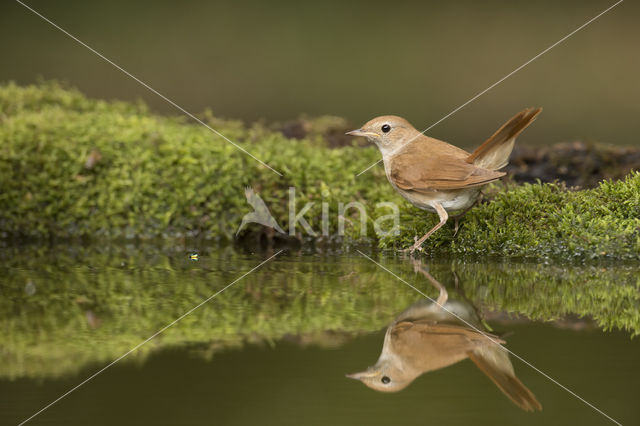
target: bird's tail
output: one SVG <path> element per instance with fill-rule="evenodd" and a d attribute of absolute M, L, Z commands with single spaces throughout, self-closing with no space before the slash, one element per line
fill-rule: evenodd
<path fill-rule="evenodd" d="M 542 108 L 527 108 L 516 115 L 507 122 L 479 147 L 465 160 L 469 163 L 490 170 L 498 170 L 508 164 L 508 160 L 513 148 L 516 137 L 528 126 L 533 122 L 536 117 L 542 110 Z"/>
<path fill-rule="evenodd" d="M 501 391 L 523 410 L 528 411 L 542 410 L 542 406 L 538 401 L 535 396 L 516 376 L 513 367 L 506 351 L 501 347 L 495 344 L 484 345 L 468 353 L 469 358 L 475 363 L 477 367 L 491 379 Z"/>

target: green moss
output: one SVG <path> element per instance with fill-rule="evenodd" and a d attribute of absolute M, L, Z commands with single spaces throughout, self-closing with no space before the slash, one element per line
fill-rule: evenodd
<path fill-rule="evenodd" d="M 76 237 L 109 238 L 134 237 L 140 238 L 171 237 L 200 233 L 218 239 L 232 239 L 243 215 L 250 210 L 244 198 L 244 188 L 251 185 L 260 193 L 281 223 L 286 224 L 288 186 L 296 186 L 300 205 L 326 196 L 333 200 L 380 199 L 383 193 L 391 195 L 390 188 L 373 184 L 372 176 L 356 179 L 354 171 L 376 160 L 376 150 L 347 147 L 340 150 L 329 150 L 318 137 L 301 141 L 288 139 L 259 125 L 248 128 L 237 122 L 217 120 L 206 113 L 203 118 L 215 128 L 285 175 L 281 178 L 202 126 L 188 123 L 186 119 L 152 115 L 142 106 L 89 100 L 75 91 L 69 91 L 51 83 L 41 86 L 21 87 L 11 84 L 0 87 L 0 229 L 4 234 L 37 238 L 63 238 Z M 312 226 L 319 230 L 319 220 L 311 219 Z M 331 207 L 336 215 L 337 206 L 335 202 Z"/>
<path fill-rule="evenodd" d="M 230 249 L 200 246 L 200 261 L 189 261 L 187 246 L 161 250 L 156 245 L 147 244 L 138 246 L 34 246 L 0 250 L 0 273 L 3 278 L 0 292 L 0 377 L 49 377 L 77 371 L 92 363 L 106 364 L 138 344 L 252 268 L 269 254 L 253 257 Z M 288 336 L 306 336 L 310 342 L 326 341 L 326 332 L 337 336 L 382 330 L 398 313 L 423 296 L 360 255 L 301 256 L 284 253 L 200 308 L 133 354 L 131 358 L 142 360 L 153 351 L 188 344 L 199 344 L 209 349 L 209 354 L 250 342 L 273 342 Z M 471 301 L 484 311 L 504 312 L 542 321 L 564 318 L 569 315 L 590 317 L 603 329 L 622 329 L 633 335 L 640 333 L 640 279 L 636 267 L 619 265 L 611 267 L 581 266 L 556 267 L 542 264 L 450 262 L 441 259 L 428 265 L 433 276 L 449 287 L 451 298 L 459 297 L 454 287 L 454 270 L 460 287 Z M 412 264 L 406 259 L 380 258 L 381 262 L 399 276 L 433 298 L 437 293 L 422 275 L 414 273 Z"/>
<path fill-rule="evenodd" d="M 335 125 L 335 119 L 321 118 L 312 123 L 306 140 L 289 139 L 262 125 L 245 126 L 241 122 L 220 120 L 205 112 L 203 120 L 285 175 L 278 176 L 202 126 L 181 118 L 154 115 L 142 104 L 96 101 L 51 82 L 34 86 L 0 85 L 0 232 L 2 237 L 57 238 L 122 239 L 179 238 L 192 234 L 220 240 L 232 241 L 243 216 L 251 210 L 244 199 L 244 187 L 251 186 L 260 194 L 285 230 L 288 224 L 288 187 L 296 186 L 298 210 L 308 202 L 316 203 L 305 216 L 316 232 L 321 230 L 322 202 L 328 202 L 330 214 L 329 234 L 337 234 L 338 203 L 363 202 L 369 214 L 367 226 L 368 239 L 361 237 L 358 212 L 350 209 L 345 222 L 345 241 L 364 241 L 378 243 L 384 248 L 404 248 L 435 223 L 435 216 L 412 207 L 392 190 L 380 165 L 356 178 L 356 174 L 380 158 L 376 148 L 348 146 L 329 150 L 321 129 Z M 512 188 L 498 187 L 491 202 L 469 211 L 456 238 L 450 223 L 424 245 L 428 252 L 541 258 L 552 257 L 587 259 L 606 257 L 636 259 L 640 256 L 640 176 L 634 172 L 624 182 L 606 183 L 589 191 L 569 191 L 558 185 L 525 185 Z M 376 240 L 373 230 L 374 220 L 390 211 L 374 206 L 383 201 L 397 202 L 401 209 L 401 235 Z M 251 225 L 248 232 L 260 232 L 263 227 Z"/>
<path fill-rule="evenodd" d="M 460 230 L 454 238 L 454 227 L 450 225 L 436 233 L 428 242 L 428 248 L 459 254 L 538 258 L 556 258 L 565 260 L 605 259 L 638 259 L 640 252 L 640 173 L 633 172 L 624 180 L 613 182 L 605 181 L 596 188 L 588 190 L 571 191 L 558 184 L 526 184 L 512 188 L 504 188 L 492 194 L 492 200 L 473 209 L 463 217 Z M 437 218 L 426 219 L 416 211 L 414 215 L 408 214 L 402 218 L 402 233 L 400 237 L 382 239 L 381 245 L 385 247 L 396 247 L 411 244 L 414 235 L 421 235 L 437 222 Z"/>

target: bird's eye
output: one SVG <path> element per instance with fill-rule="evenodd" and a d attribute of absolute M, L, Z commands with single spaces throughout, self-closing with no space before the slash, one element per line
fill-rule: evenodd
<path fill-rule="evenodd" d="M 384 124 L 381 128 L 381 129 L 383 133 L 387 133 L 391 130 L 391 126 L 388 124 Z"/>
<path fill-rule="evenodd" d="M 381 379 L 381 381 L 383 384 L 387 384 L 390 383 L 391 379 L 387 376 L 383 376 Z"/>

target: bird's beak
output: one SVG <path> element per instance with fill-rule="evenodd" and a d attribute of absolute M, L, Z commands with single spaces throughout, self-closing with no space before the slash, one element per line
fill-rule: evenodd
<path fill-rule="evenodd" d="M 361 136 L 371 138 L 379 137 L 380 136 L 376 133 L 363 131 L 362 129 L 357 129 L 352 131 L 346 132 L 346 135 L 359 136 Z"/>
<path fill-rule="evenodd" d="M 345 376 L 352 379 L 359 380 L 375 377 L 380 372 L 376 369 L 368 369 L 368 370 L 361 372 L 349 374 L 346 374 Z"/>

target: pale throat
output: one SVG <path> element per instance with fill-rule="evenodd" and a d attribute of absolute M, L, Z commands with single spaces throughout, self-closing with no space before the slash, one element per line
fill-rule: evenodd
<path fill-rule="evenodd" d="M 380 151 L 383 156 L 383 158 L 392 157 L 400 151 L 408 144 L 414 139 L 410 137 L 407 137 L 392 143 L 385 144 L 381 142 L 375 141 L 376 146 L 378 147 Z"/>

